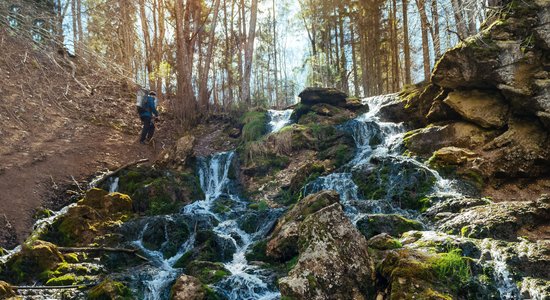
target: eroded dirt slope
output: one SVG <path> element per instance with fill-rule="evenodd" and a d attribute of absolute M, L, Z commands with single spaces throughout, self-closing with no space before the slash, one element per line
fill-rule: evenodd
<path fill-rule="evenodd" d="M 78 58 L 69 58 L 59 53 L 39 49 L 29 41 L 23 40 L 4 29 L 0 29 L 0 117 L 0 247 L 11 248 L 26 237 L 32 226 L 33 220 L 32 215 L 39 207 L 60 208 L 54 199 L 68 186 L 76 181 L 82 183 L 97 171 L 112 169 L 142 158 L 153 158 L 162 150 L 168 131 L 161 127 L 155 145 L 143 146 L 136 142 L 140 124 L 133 107 L 133 86 L 123 79 L 96 65 L 91 65 Z"/>

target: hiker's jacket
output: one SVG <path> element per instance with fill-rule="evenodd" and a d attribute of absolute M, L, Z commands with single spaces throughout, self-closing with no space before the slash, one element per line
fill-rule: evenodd
<path fill-rule="evenodd" d="M 140 117 L 152 117 L 152 113 L 153 114 L 158 117 L 158 112 L 156 108 L 156 102 L 154 97 L 148 96 L 147 99 L 147 101 L 144 107 L 144 110 L 140 113 Z"/>

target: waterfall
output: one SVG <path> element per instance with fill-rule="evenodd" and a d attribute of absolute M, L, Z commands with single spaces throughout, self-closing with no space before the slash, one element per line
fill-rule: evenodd
<path fill-rule="evenodd" d="M 269 133 L 272 133 L 277 132 L 283 128 L 291 123 L 291 116 L 294 110 L 290 109 L 286 109 L 288 110 L 281 110 L 283 111 L 275 110 L 268 110 L 269 124 Z"/>
<path fill-rule="evenodd" d="M 282 212 L 281 210 L 269 210 L 264 214 L 259 226 L 252 234 L 242 229 L 242 222 L 249 217 L 257 217 L 254 211 L 248 208 L 248 202 L 239 195 L 235 182 L 229 178 L 234 156 L 234 152 L 225 152 L 198 159 L 198 173 L 201 186 L 206 198 L 195 202 L 184 207 L 178 216 L 183 217 L 187 222 L 197 227 L 210 229 L 220 239 L 225 241 L 235 249 L 232 258 L 225 262 L 224 266 L 231 274 L 212 287 L 217 292 L 229 300 L 246 299 L 278 299 L 280 294 L 272 283 L 268 274 L 258 267 L 250 264 L 246 259 L 245 254 L 252 244 L 266 235 Z M 144 299 L 149 300 L 167 299 L 170 284 L 185 270 L 174 268 L 174 264 L 187 252 L 193 249 L 195 245 L 195 238 L 194 234 L 182 245 L 176 255 L 168 258 L 164 257 L 162 252 L 149 250 L 143 244 L 143 236 L 150 223 L 146 222 L 139 237 L 133 244 L 141 249 L 152 262 L 154 266 L 148 276 L 141 276 L 142 280 Z M 226 212 L 215 211 L 216 203 L 221 200 L 229 204 L 230 210 Z M 149 222 L 159 222 L 154 217 Z M 161 216 L 161 218 L 175 218 L 171 216 Z"/>
<path fill-rule="evenodd" d="M 350 132 L 355 142 L 357 150 L 355 157 L 343 168 L 344 172 L 330 174 L 319 178 L 303 187 L 302 191 L 304 196 L 324 190 L 334 190 L 339 194 L 346 214 L 354 225 L 367 214 L 386 214 L 395 213 L 410 218 L 420 219 L 419 212 L 412 210 L 402 209 L 395 206 L 392 199 L 400 193 L 407 184 L 416 177 L 422 178 L 434 178 L 428 196 L 429 198 L 448 199 L 463 196 L 455 187 L 456 183 L 452 180 L 445 179 L 436 171 L 413 158 L 404 155 L 403 139 L 406 129 L 403 124 L 382 121 L 380 114 L 381 109 L 386 105 L 399 101 L 397 94 L 391 94 L 366 98 L 362 102 L 369 106 L 369 111 L 355 119 L 338 126 L 338 129 Z M 485 250 L 492 257 L 492 261 L 488 262 L 494 269 L 494 278 L 498 285 L 498 289 L 502 300 L 515 299 L 521 299 L 518 287 L 511 278 L 510 272 L 501 252 L 487 244 Z M 385 185 L 378 186 L 383 191 L 374 195 L 360 195 L 357 184 L 353 181 L 353 172 L 359 170 L 369 170 L 374 171 L 381 166 L 386 169 L 384 174 L 377 177 L 384 177 Z M 414 174 L 406 171 L 410 169 L 414 169 Z"/>

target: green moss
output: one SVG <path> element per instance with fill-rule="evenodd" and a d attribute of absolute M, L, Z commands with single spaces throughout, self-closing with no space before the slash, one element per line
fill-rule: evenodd
<path fill-rule="evenodd" d="M 271 260 L 266 254 L 267 242 L 269 241 L 265 240 L 262 240 L 255 243 L 251 246 L 246 254 L 246 259 L 249 261 L 254 261 L 271 262 Z"/>
<path fill-rule="evenodd" d="M 295 256 L 287 262 L 285 264 L 285 269 L 288 274 L 294 267 L 295 267 L 298 262 L 299 258 L 299 256 Z"/>
<path fill-rule="evenodd" d="M 58 277 L 53 278 L 49 279 L 46 283 L 47 286 L 55 286 L 68 285 L 72 285 L 76 283 L 77 281 L 77 277 L 73 274 L 65 274 Z"/>
<path fill-rule="evenodd" d="M 174 265 L 174 268 L 185 268 L 186 265 L 192 261 L 193 253 L 192 251 L 188 251 L 181 256 Z"/>
<path fill-rule="evenodd" d="M 68 254 L 64 254 L 64 258 L 67 262 L 72 263 L 77 263 L 79 262 L 78 255 L 77 253 L 66 253 Z"/>
<path fill-rule="evenodd" d="M 253 210 L 264 211 L 268 210 L 269 208 L 269 206 L 266 201 L 262 200 L 262 201 L 255 203 L 253 203 L 249 204 L 248 208 Z"/>
<path fill-rule="evenodd" d="M 302 116 L 305 115 L 311 111 L 311 106 L 303 104 L 304 103 L 300 103 L 296 105 L 291 116 L 291 120 L 296 123 L 299 123 Z"/>
<path fill-rule="evenodd" d="M 266 134 L 267 130 L 267 116 L 266 112 L 251 111 L 246 113 L 245 114 L 242 119 L 242 122 L 244 125 L 242 132 L 242 137 L 241 137 L 244 142 L 250 142 L 259 140 L 262 136 Z"/>
<path fill-rule="evenodd" d="M 112 299 L 127 300 L 134 299 L 130 290 L 123 283 L 111 280 L 112 279 L 106 279 L 98 285 L 88 291 L 88 300 L 107 300 Z"/>
<path fill-rule="evenodd" d="M 206 294 L 206 300 L 221 300 L 222 298 L 216 293 L 214 289 L 207 285 L 204 285 L 202 286 Z"/>
<path fill-rule="evenodd" d="M 460 249 L 453 249 L 446 253 L 438 254 L 435 258 L 430 261 L 431 267 L 439 279 L 446 282 L 454 284 L 455 288 L 460 284 L 468 281 L 471 276 L 470 268 L 466 258 L 463 257 Z"/>

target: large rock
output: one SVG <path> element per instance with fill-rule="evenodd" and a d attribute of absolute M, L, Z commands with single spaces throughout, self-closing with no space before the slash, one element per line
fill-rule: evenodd
<path fill-rule="evenodd" d="M 21 251 L 12 256 L 5 264 L 6 268 L 2 271 L 2 277 L 6 277 L 15 282 L 16 283 L 35 278 L 45 271 L 49 271 L 55 268 L 60 263 L 64 262 L 63 256 L 54 244 L 47 242 L 38 240 L 30 244 L 24 244 Z"/>
<path fill-rule="evenodd" d="M 492 140 L 499 132 L 484 129 L 474 124 L 463 122 L 456 122 L 447 125 L 439 126 L 432 126 L 409 132 L 405 138 L 405 143 L 408 149 L 416 154 L 425 155 L 430 155 L 435 151 L 442 148 L 451 146 L 472 149 L 482 146 Z"/>
<path fill-rule="evenodd" d="M 486 238 L 488 237 L 510 241 L 517 240 L 518 233 L 522 230 L 537 232 L 537 228 L 547 226 L 550 222 L 550 197 L 545 196 L 535 201 L 523 202 L 504 202 L 472 207 L 464 210 L 457 214 L 452 214 L 438 222 L 438 227 L 440 231 L 453 233 L 475 238 Z"/>
<path fill-rule="evenodd" d="M 498 89 L 512 107 L 512 112 L 519 115 L 528 116 L 534 116 L 540 112 L 550 112 L 550 77 L 544 68 L 550 63 L 546 54 L 548 47 L 548 20 L 550 20 L 550 4 L 546 1 L 530 1 L 522 5 L 512 3 L 506 6 L 506 14 L 503 14 L 504 18 L 488 24 L 478 35 L 468 39 L 444 54 L 435 67 L 432 78 L 432 82 L 444 88 L 457 89 Z"/>
<path fill-rule="evenodd" d="M 324 88 L 308 87 L 298 95 L 301 99 L 301 103 L 311 105 L 322 103 L 329 104 L 337 106 L 342 105 L 346 103 L 347 94 L 341 91 L 334 88 Z"/>
<path fill-rule="evenodd" d="M 399 215 L 393 214 L 386 215 L 382 214 L 376 214 L 363 217 L 357 221 L 357 227 L 366 238 L 370 238 L 382 233 L 386 233 L 395 237 L 399 237 L 402 233 L 413 230 L 422 230 L 423 228 L 422 224 L 418 221 L 407 219 Z"/>
<path fill-rule="evenodd" d="M 499 94 L 493 91 L 489 93 L 476 90 L 471 90 L 467 91 L 459 91 L 451 92 L 443 102 L 448 105 L 465 119 L 474 123 L 484 128 L 501 128 L 506 124 L 509 108 L 503 101 Z"/>
<path fill-rule="evenodd" d="M 484 175 L 489 177 L 506 178 L 524 177 L 533 178 L 539 177 L 549 173 L 550 157 L 550 141 L 548 133 L 536 122 L 516 119 L 512 119 L 506 132 L 496 138 L 484 147 L 488 157 L 482 161 L 478 167 Z"/>
<path fill-rule="evenodd" d="M 350 222 L 343 212 L 340 203 L 335 203 L 306 217 L 299 226 L 299 238 L 298 242 L 300 255 L 296 265 L 287 276 L 279 279 L 279 285 L 282 296 L 294 299 L 371 299 L 375 297 L 374 290 L 375 279 L 373 263 L 369 255 L 367 241 Z"/>
<path fill-rule="evenodd" d="M 280 261 L 286 261 L 297 255 L 299 250 L 298 246 L 299 232 L 299 227 L 302 221 L 308 216 L 318 211 L 323 208 L 338 202 L 339 198 L 338 194 L 333 191 L 322 191 L 322 192 L 308 196 L 297 203 L 295 207 L 287 213 L 284 217 L 279 220 L 267 244 L 266 253 L 268 257 Z"/>
<path fill-rule="evenodd" d="M 183 275 L 178 278 L 172 288 L 170 300 L 202 300 L 207 299 L 207 293 L 200 280 L 191 276 Z"/>
<path fill-rule="evenodd" d="M 91 300 L 112 299 L 133 299 L 130 289 L 120 282 L 114 281 L 110 279 L 105 279 L 104 281 L 89 290 L 87 299 Z"/>
<path fill-rule="evenodd" d="M 111 215 L 122 213 L 128 213 L 132 212 L 132 201 L 128 195 L 123 194 L 119 193 L 115 193 L 109 194 L 108 192 L 101 189 L 93 188 L 87 192 L 85 197 L 78 203 L 81 205 L 86 205 L 95 209 L 104 214 Z"/>

